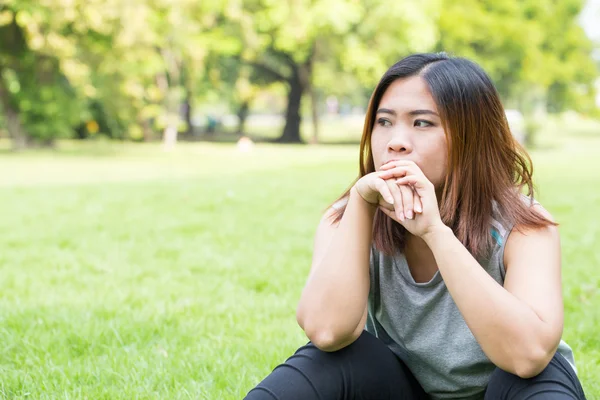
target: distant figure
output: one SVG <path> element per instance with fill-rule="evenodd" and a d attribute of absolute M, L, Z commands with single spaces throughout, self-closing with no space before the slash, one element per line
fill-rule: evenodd
<path fill-rule="evenodd" d="M 211 115 L 208 115 L 207 118 L 206 133 L 209 134 L 213 134 L 217 131 L 216 130 L 219 125 L 219 120 L 215 117 Z"/>
<path fill-rule="evenodd" d="M 254 142 L 249 138 L 245 136 L 244 136 L 239 139 L 237 143 L 237 147 L 238 151 L 243 152 L 249 152 L 253 150 L 254 146 Z"/>
<path fill-rule="evenodd" d="M 311 269 L 297 308 L 296 319 L 310 340 L 247 394 L 247 400 L 352 399 L 436 399 L 539 400 L 586 399 L 576 373 L 573 351 L 562 339 L 563 310 L 559 232 L 551 215 L 535 200 L 529 156 L 512 136 L 500 98 L 489 76 L 474 62 L 439 53 L 411 55 L 392 66 L 382 77 L 373 94 L 366 115 L 360 150 L 359 177 L 325 212 L 316 231 Z"/>

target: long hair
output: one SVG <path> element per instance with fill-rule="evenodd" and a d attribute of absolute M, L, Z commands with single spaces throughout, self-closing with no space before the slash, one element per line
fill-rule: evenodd
<path fill-rule="evenodd" d="M 358 178 L 375 171 L 371 145 L 371 135 L 380 101 L 386 90 L 394 80 L 415 76 L 419 76 L 426 82 L 438 109 L 447 140 L 447 172 L 439 200 L 440 214 L 443 222 L 452 229 L 455 235 L 475 257 L 484 256 L 492 244 L 492 237 L 490 231 L 494 201 L 505 220 L 519 227 L 541 227 L 555 224 L 533 210 L 522 199 L 521 194 L 526 188 L 526 194 L 533 199 L 534 191 L 531 160 L 524 149 L 512 136 L 499 95 L 490 78 L 477 64 L 464 58 L 452 57 L 444 53 L 427 53 L 411 55 L 394 64 L 383 76 L 372 94 L 367 111 L 360 146 L 360 172 Z M 377 209 L 373 227 L 373 235 L 376 248 L 388 255 L 404 248 L 406 229 Z M 339 221 L 345 210 L 344 206 L 336 209 L 332 216 L 333 223 Z M 349 188 L 336 202 L 350 195 Z"/>

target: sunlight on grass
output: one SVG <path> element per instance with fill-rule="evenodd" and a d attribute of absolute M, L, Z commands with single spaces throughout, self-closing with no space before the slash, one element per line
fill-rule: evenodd
<path fill-rule="evenodd" d="M 258 145 L 252 153 L 239 153 L 232 145 L 200 144 L 179 145 L 173 153 L 164 153 L 158 145 L 107 145 L 98 152 L 69 145 L 57 151 L 4 155 L 0 160 L 0 190 L 5 205 L 0 212 L 0 236 L 5 249 L 0 255 L 0 303 L 2 351 L 0 355 L 0 396 L 11 398 L 109 398 L 238 399 L 307 340 L 295 323 L 295 306 L 309 268 L 314 231 L 322 210 L 351 182 L 357 172 L 357 146 L 290 146 Z M 574 349 L 579 372 L 589 399 L 600 397 L 600 386 L 595 382 L 600 373 L 600 278 L 597 270 L 600 260 L 595 244 L 600 240 L 600 231 L 594 219 L 600 212 L 599 140 L 592 137 L 533 153 L 541 201 L 561 223 L 564 263 L 565 325 L 564 338 Z"/>

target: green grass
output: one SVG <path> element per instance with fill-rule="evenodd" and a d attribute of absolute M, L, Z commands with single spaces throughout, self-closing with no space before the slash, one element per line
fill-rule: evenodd
<path fill-rule="evenodd" d="M 69 399 L 239 399 L 306 340 L 295 322 L 295 307 L 309 268 L 314 230 L 324 207 L 348 185 L 357 171 L 357 146 L 257 146 L 253 153 L 241 154 L 232 145 L 186 144 L 167 154 L 155 145 L 112 145 L 92 146 L 65 144 L 56 152 L 38 151 L 20 154 L 3 153 L 0 157 L 0 242 L 4 245 L 0 254 L 0 398 Z M 600 316 L 599 229 L 596 219 L 600 212 L 600 139 L 591 136 L 571 140 L 553 148 L 533 153 L 541 201 L 561 223 L 564 263 L 565 324 L 564 339 L 573 347 L 581 379 L 590 399 L 600 398 Z"/>

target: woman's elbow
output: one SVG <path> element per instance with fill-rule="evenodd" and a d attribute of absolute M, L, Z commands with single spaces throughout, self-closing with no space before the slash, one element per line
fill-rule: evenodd
<path fill-rule="evenodd" d="M 538 375 L 547 367 L 555 353 L 556 349 L 548 350 L 542 347 L 538 347 L 527 350 L 513 365 L 514 372 L 513 373 L 521 378 L 525 379 L 532 378 Z"/>
<path fill-rule="evenodd" d="M 308 339 L 319 349 L 326 352 L 331 352 L 339 350 L 354 342 L 359 336 L 354 332 L 342 332 L 333 328 L 333 327 L 311 321 L 303 316 L 301 312 L 297 312 L 297 321 L 299 325 L 304 331 Z"/>
<path fill-rule="evenodd" d="M 349 335 L 341 335 L 329 330 L 314 330 L 316 331 L 305 330 L 305 332 L 310 341 L 319 349 L 325 352 L 335 352 L 353 343 L 358 337 L 353 333 Z"/>
<path fill-rule="evenodd" d="M 316 347 L 325 352 L 333 352 L 343 348 L 339 339 L 334 333 L 324 330 L 326 331 L 307 332 L 305 331 L 308 338 Z"/>

